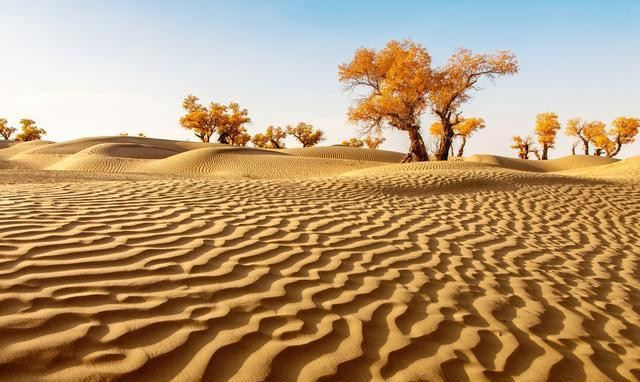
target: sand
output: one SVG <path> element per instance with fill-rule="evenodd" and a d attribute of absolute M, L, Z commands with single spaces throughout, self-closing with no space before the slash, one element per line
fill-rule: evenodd
<path fill-rule="evenodd" d="M 0 149 L 0 381 L 67 381 L 90 380 L 147 381 L 413 381 L 635 381 L 640 377 L 640 157 L 616 160 L 578 156 L 543 162 L 477 155 L 462 161 L 401 164 L 389 163 L 402 154 L 341 147 L 276 150 L 260 150 L 132 137 L 100 137 L 60 143 L 34 142 L 12 144 Z"/>

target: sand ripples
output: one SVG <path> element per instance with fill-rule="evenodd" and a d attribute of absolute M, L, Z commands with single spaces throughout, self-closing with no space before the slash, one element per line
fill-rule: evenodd
<path fill-rule="evenodd" d="M 6 185 L 0 192 L 0 379 L 5 380 L 173 380 L 184 381 L 393 380 L 507 381 L 512 380 L 635 380 L 640 378 L 640 276 L 639 263 L 640 192 L 636 183 L 601 183 L 538 175 L 475 168 L 478 179 L 501 179 L 510 187 L 469 187 L 455 193 L 424 192 L 430 184 L 440 190 L 453 186 L 432 173 L 409 172 L 392 176 L 351 176 L 299 181 L 273 180 L 164 180 Z"/>

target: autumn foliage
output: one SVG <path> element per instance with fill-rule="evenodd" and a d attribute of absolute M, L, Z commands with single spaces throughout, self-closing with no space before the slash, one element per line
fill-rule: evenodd
<path fill-rule="evenodd" d="M 364 142 L 360 139 L 356 138 L 350 138 L 349 140 L 345 140 L 341 142 L 341 145 L 349 147 L 355 147 L 359 148 L 364 146 Z"/>
<path fill-rule="evenodd" d="M 303 122 L 299 122 L 296 126 L 287 126 L 286 133 L 294 137 L 301 143 L 303 147 L 311 147 L 317 145 L 321 141 L 325 139 L 323 130 L 316 129 L 311 125 Z"/>
<path fill-rule="evenodd" d="M 2 136 L 5 140 L 9 140 L 14 133 L 15 133 L 17 129 L 12 127 L 8 126 L 8 120 L 4 118 L 0 118 L 0 136 Z"/>
<path fill-rule="evenodd" d="M 372 149 L 378 149 L 381 144 L 385 142 L 385 138 L 378 136 L 373 136 L 369 135 L 365 137 L 362 140 L 367 147 L 367 148 Z"/>
<path fill-rule="evenodd" d="M 16 140 L 21 141 L 26 141 L 41 140 L 42 136 L 46 134 L 45 130 L 37 126 L 35 121 L 28 119 L 21 119 L 20 122 L 21 128 L 21 132 L 16 136 Z"/>
<path fill-rule="evenodd" d="M 192 130 L 197 137 L 204 142 L 209 142 L 214 133 L 219 134 L 218 142 L 222 143 L 234 145 L 244 146 L 251 138 L 244 125 L 252 121 L 248 116 L 248 110 L 240 108 L 238 104 L 233 102 L 228 105 L 223 105 L 215 102 L 210 103 L 208 108 L 199 103 L 199 98 L 193 95 L 188 95 L 183 102 L 183 108 L 186 112 L 184 116 L 180 118 L 180 125 L 188 130 Z"/>
<path fill-rule="evenodd" d="M 428 160 L 428 154 L 420 130 L 420 118 L 428 108 L 434 116 L 439 117 L 443 133 L 435 155 L 437 160 L 446 160 L 455 135 L 454 127 L 462 121 L 460 107 L 470 99 L 470 91 L 478 89 L 478 81 L 484 77 L 494 79 L 499 76 L 516 73 L 518 69 L 514 54 L 506 51 L 500 51 L 494 54 L 475 54 L 465 49 L 456 50 L 446 65 L 433 69 L 431 65 L 431 58 L 426 48 L 409 40 L 403 42 L 391 41 L 380 51 L 364 48 L 358 49 L 351 62 L 339 65 L 339 78 L 349 90 L 360 88 L 366 89 L 366 95 L 358 99 L 348 112 L 349 121 L 360 124 L 364 133 L 379 133 L 383 128 L 389 127 L 408 132 L 410 140 L 410 149 L 403 161 L 417 160 L 421 161 Z"/>
<path fill-rule="evenodd" d="M 282 141 L 286 138 L 287 132 L 280 127 L 269 126 L 264 134 L 260 133 L 256 134 L 251 140 L 251 141 L 255 147 L 264 148 L 276 149 L 280 149 L 285 147 L 285 143 Z"/>
<path fill-rule="evenodd" d="M 535 132 L 538 138 L 538 141 L 542 148 L 542 153 L 541 160 L 548 160 L 548 150 L 554 147 L 557 133 L 561 127 L 557 114 L 549 112 L 541 113 L 536 116 L 535 128 Z"/>
<path fill-rule="evenodd" d="M 450 146 L 450 150 L 452 157 L 454 150 L 454 141 L 456 138 L 460 138 L 460 145 L 457 152 L 457 157 L 462 157 L 466 146 L 467 140 L 473 133 L 485 127 L 485 121 L 481 118 L 461 118 L 460 122 L 453 127 L 454 135 Z M 435 122 L 431 125 L 429 133 L 438 139 L 438 146 L 440 145 L 443 139 L 446 139 L 444 128 L 441 122 Z"/>
<path fill-rule="evenodd" d="M 525 137 L 517 136 L 512 136 L 512 144 L 511 148 L 518 150 L 518 155 L 520 159 L 529 159 L 529 153 L 533 152 L 539 160 L 540 159 L 538 151 L 536 148 L 532 138 L 529 136 Z"/>

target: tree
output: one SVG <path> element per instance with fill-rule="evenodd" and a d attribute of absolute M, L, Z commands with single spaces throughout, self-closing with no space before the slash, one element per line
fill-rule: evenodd
<path fill-rule="evenodd" d="M 46 134 L 45 130 L 38 127 L 37 126 L 35 121 L 28 119 L 21 119 L 20 123 L 22 131 L 16 136 L 16 140 L 21 141 L 26 141 L 41 140 L 42 136 Z"/>
<path fill-rule="evenodd" d="M 385 138 L 378 136 L 376 137 L 369 135 L 363 138 L 364 145 L 365 144 L 369 149 L 378 149 L 381 144 L 385 141 Z"/>
<path fill-rule="evenodd" d="M 583 146 L 585 156 L 590 154 L 590 144 L 594 142 L 597 136 L 604 134 L 604 130 L 605 124 L 599 121 L 585 121 L 580 118 L 573 118 L 568 121 L 565 131 L 566 135 L 578 137 Z M 572 151 L 575 155 L 575 144 L 572 148 Z"/>
<path fill-rule="evenodd" d="M 454 135 L 453 136 L 454 139 L 459 137 L 461 140 L 461 144 L 458 149 L 457 156 L 462 157 L 467 140 L 474 132 L 485 127 L 485 121 L 481 118 L 460 118 L 459 122 L 453 128 Z M 438 138 L 438 148 L 443 140 L 446 139 L 444 128 L 441 122 L 434 122 L 431 126 L 429 132 L 434 136 Z M 449 149 L 452 157 L 454 154 L 454 150 L 453 139 L 449 147 Z"/>
<path fill-rule="evenodd" d="M 16 132 L 17 128 L 9 127 L 8 124 L 7 119 L 3 118 L 0 118 L 0 136 L 4 137 L 5 140 L 9 140 L 11 138 L 12 134 Z"/>
<path fill-rule="evenodd" d="M 286 138 L 287 132 L 280 127 L 269 126 L 264 134 L 259 133 L 254 136 L 251 140 L 255 147 L 277 149 L 281 149 L 285 147 L 285 143 L 282 141 Z"/>
<path fill-rule="evenodd" d="M 542 160 L 548 160 L 548 152 L 549 148 L 553 148 L 555 143 L 555 139 L 557 132 L 561 127 L 558 117 L 555 113 L 548 112 L 546 113 L 541 113 L 536 116 L 535 132 L 538 137 L 538 141 L 542 147 Z"/>
<path fill-rule="evenodd" d="M 498 76 L 511 75 L 517 73 L 518 67 L 515 55 L 508 51 L 499 51 L 493 54 L 474 54 L 468 49 L 458 48 L 450 58 L 447 64 L 434 70 L 432 74 L 432 82 L 428 96 L 429 104 L 432 113 L 439 118 L 443 129 L 443 135 L 435 155 L 438 160 L 447 160 L 455 134 L 455 126 L 462 122 L 460 107 L 471 98 L 470 91 L 479 90 L 478 81 L 484 77 L 494 81 Z"/>
<path fill-rule="evenodd" d="M 420 118 L 427 108 L 440 119 L 444 132 L 436 153 L 436 159 L 447 160 L 454 135 L 453 127 L 461 122 L 459 109 L 462 104 L 470 99 L 469 91 L 479 89 L 477 83 L 479 79 L 486 77 L 493 79 L 501 75 L 514 74 L 518 69 L 514 55 L 504 50 L 495 54 L 472 54 L 469 50 L 463 49 L 456 50 L 445 66 L 432 70 L 430 55 L 424 47 L 409 40 L 403 42 L 391 41 L 380 51 L 363 48 L 357 50 L 352 61 L 339 66 L 339 80 L 347 84 L 347 89 L 352 90 L 359 87 L 365 87 L 369 92 L 357 101 L 349 110 L 348 115 L 350 121 L 361 124 L 364 133 L 374 132 L 379 133 L 385 126 L 408 132 L 410 140 L 410 149 L 403 162 L 414 160 L 423 161 L 429 158 L 420 130 Z"/>
<path fill-rule="evenodd" d="M 357 49 L 352 60 L 339 66 L 339 80 L 345 84 L 347 89 L 366 88 L 368 94 L 357 100 L 348 112 L 348 119 L 352 122 L 360 125 L 362 134 L 381 134 L 382 129 L 388 127 L 408 132 L 411 147 L 402 162 L 414 160 L 423 161 L 429 160 L 423 139 L 420 133 L 420 117 L 426 109 L 427 95 L 431 81 L 431 57 L 425 48 L 409 40 L 403 42 L 391 41 L 380 51 L 364 48 Z"/>
<path fill-rule="evenodd" d="M 640 127 L 640 118 L 619 117 L 614 119 L 611 124 L 614 127 L 609 132 L 616 147 L 608 153 L 608 157 L 613 157 L 619 153 L 622 145 L 634 142 Z"/>
<path fill-rule="evenodd" d="M 460 123 L 455 126 L 454 131 L 454 136 L 460 137 L 462 141 L 457 154 L 458 157 L 462 157 L 467 140 L 475 131 L 485 128 L 485 121 L 481 118 L 464 118 Z"/>
<path fill-rule="evenodd" d="M 219 135 L 218 142 L 220 143 L 240 146 L 244 146 L 251 140 L 251 136 L 247 132 L 245 124 L 251 122 L 251 119 L 249 118 L 247 109 L 241 109 L 239 104 L 232 102 L 224 109 L 224 117 L 216 130 Z"/>
<path fill-rule="evenodd" d="M 517 136 L 513 136 L 512 139 L 513 143 L 511 148 L 518 150 L 518 155 L 520 159 L 529 159 L 528 156 L 530 152 L 533 152 L 540 160 L 538 152 L 534 145 L 532 138 L 529 136 L 525 137 Z"/>
<path fill-rule="evenodd" d="M 294 127 L 292 126 L 287 126 L 286 130 L 288 134 L 293 136 L 305 147 L 311 147 L 317 144 L 321 141 L 325 139 L 323 131 L 318 129 L 314 131 L 314 129 L 312 125 L 301 122 Z"/>
<path fill-rule="evenodd" d="M 193 95 L 188 95 L 184 100 L 182 105 L 186 113 L 179 121 L 181 126 L 187 129 L 194 131 L 195 135 L 203 142 L 209 142 L 211 137 L 218 127 L 222 125 L 227 120 L 226 110 L 226 106 L 216 103 L 211 102 L 208 109 L 199 103 L 199 98 Z"/>
<path fill-rule="evenodd" d="M 364 142 L 361 140 L 357 138 L 349 138 L 351 139 L 342 141 L 341 145 L 351 147 L 355 147 L 359 148 L 364 146 Z"/>

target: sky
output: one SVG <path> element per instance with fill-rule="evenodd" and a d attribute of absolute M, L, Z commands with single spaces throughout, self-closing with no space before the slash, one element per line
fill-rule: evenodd
<path fill-rule="evenodd" d="M 511 136 L 533 134 L 535 114 L 551 111 L 558 114 L 563 125 L 572 116 L 609 123 L 617 116 L 640 116 L 640 1 L 374 1 L 100 1 L 0 1 L 0 116 L 16 127 L 20 118 L 33 119 L 48 132 L 46 139 L 60 141 L 89 136 L 145 133 L 149 137 L 197 141 L 195 135 L 179 126 L 182 98 L 192 93 L 205 102 L 236 102 L 248 109 L 252 122 L 248 127 L 250 133 L 262 132 L 269 125 L 283 126 L 305 121 L 327 132 L 326 144 L 334 144 L 357 135 L 357 127 L 347 122 L 345 112 L 355 97 L 338 82 L 338 65 L 349 61 L 358 47 L 381 48 L 390 40 L 409 38 L 427 47 L 436 66 L 445 62 L 455 47 L 466 47 L 477 53 L 506 49 L 516 53 L 521 71 L 514 76 L 500 78 L 494 83 L 486 81 L 462 109 L 464 116 L 484 117 L 487 126 L 468 141 L 465 154 L 486 153 L 514 156 L 516 152 L 509 148 Z M 405 133 L 387 130 L 382 148 L 406 152 L 409 141 Z M 573 139 L 560 133 L 552 157 L 568 155 Z M 640 139 L 621 151 L 620 158 L 640 154 Z M 424 135 L 434 119 L 427 113 L 422 120 Z"/>

